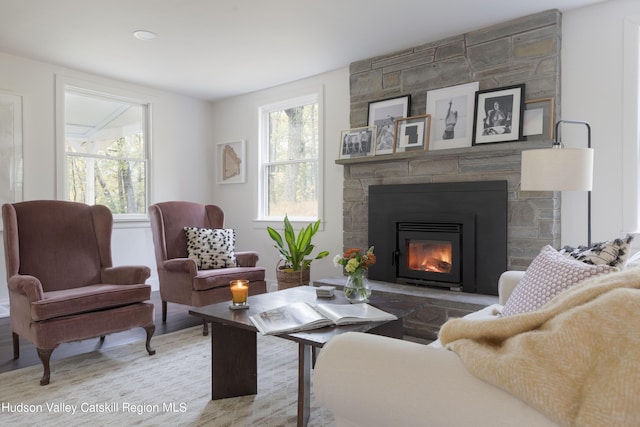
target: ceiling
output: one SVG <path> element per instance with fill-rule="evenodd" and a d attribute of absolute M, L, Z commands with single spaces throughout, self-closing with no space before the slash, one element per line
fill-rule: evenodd
<path fill-rule="evenodd" d="M 556 8 L 562 11 L 602 2 L 601 0 L 349 0 L 0 0 L 0 51 L 84 71 L 209 100 L 216 100 L 283 84 L 347 66 L 352 62 L 408 48 L 545 10 Z M 158 37 L 150 42 L 134 39 L 131 32 L 142 29 L 155 32 Z"/>

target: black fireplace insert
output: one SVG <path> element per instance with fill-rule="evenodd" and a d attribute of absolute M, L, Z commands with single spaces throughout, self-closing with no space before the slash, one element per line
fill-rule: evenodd
<path fill-rule="evenodd" d="M 490 295 L 497 295 L 497 282 L 501 273 L 507 269 L 507 181 L 471 182 L 427 184 L 383 185 L 369 187 L 369 245 L 375 246 L 378 262 L 369 268 L 369 278 L 393 283 L 414 284 L 447 288 Z"/>

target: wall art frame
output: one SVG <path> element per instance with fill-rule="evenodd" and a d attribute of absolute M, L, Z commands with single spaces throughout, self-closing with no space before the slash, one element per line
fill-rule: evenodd
<path fill-rule="evenodd" d="M 431 127 L 429 139 L 429 151 L 445 149 L 472 147 L 472 141 L 474 117 L 475 95 L 479 88 L 479 81 L 427 91 L 426 98 L 426 114 L 431 114 Z"/>
<path fill-rule="evenodd" d="M 377 154 L 388 154 L 393 153 L 393 143 L 394 139 L 395 120 L 399 118 L 405 118 L 409 116 L 411 99 L 411 95 L 403 95 L 405 96 L 395 97 L 377 101 L 369 102 L 368 107 L 368 116 L 367 120 L 368 126 L 377 126 L 377 131 L 375 141 L 375 150 Z"/>
<path fill-rule="evenodd" d="M 23 145 L 22 112 L 22 96 L 15 94 L 4 92 L 0 92 L 0 205 L 6 203 L 15 203 L 23 200 Z M 0 220 L 0 230 L 4 229 Z"/>
<path fill-rule="evenodd" d="M 216 171 L 218 184 L 231 184 L 244 183 L 246 180 L 246 140 L 238 140 L 236 141 L 220 143 L 216 144 Z"/>
<path fill-rule="evenodd" d="M 346 159 L 366 157 L 375 155 L 375 145 L 374 140 L 377 130 L 375 125 L 371 126 L 368 126 L 342 130 L 339 147 L 339 159 Z"/>
<path fill-rule="evenodd" d="M 523 124 L 525 83 L 493 89 L 490 89 L 476 92 L 475 109 L 475 114 L 472 145 L 502 142 L 510 142 L 523 140 Z"/>
<path fill-rule="evenodd" d="M 428 151 L 429 147 L 429 137 L 431 125 L 431 115 L 427 114 L 398 119 L 395 121 L 394 139 L 394 152 Z"/>
<path fill-rule="evenodd" d="M 525 105 L 523 129 L 523 136 L 529 141 L 552 141 L 554 130 L 554 97 L 547 98 L 542 98 L 525 101 Z"/>

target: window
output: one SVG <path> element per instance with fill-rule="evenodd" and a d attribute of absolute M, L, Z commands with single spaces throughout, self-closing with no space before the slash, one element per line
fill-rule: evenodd
<path fill-rule="evenodd" d="M 149 143 L 148 139 L 149 105 L 144 103 L 102 92 L 76 86 L 64 85 L 63 89 L 64 144 L 58 144 L 60 173 L 58 177 L 58 189 L 65 200 L 92 204 L 101 204 L 106 206 L 112 211 L 115 219 L 146 219 L 149 179 Z"/>
<path fill-rule="evenodd" d="M 261 171 L 260 218 L 271 220 L 281 219 L 286 215 L 293 220 L 304 220 L 317 219 L 320 215 L 321 207 L 320 146 L 322 122 L 320 95 L 316 93 L 261 108 Z"/>

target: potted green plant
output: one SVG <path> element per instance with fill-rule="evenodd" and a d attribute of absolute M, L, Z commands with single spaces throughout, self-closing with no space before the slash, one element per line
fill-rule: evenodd
<path fill-rule="evenodd" d="M 317 232 L 320 225 L 320 220 L 316 221 L 301 229 L 297 236 L 290 221 L 285 214 L 284 223 L 284 237 L 277 231 L 271 227 L 267 227 L 268 234 L 276 244 L 274 246 L 279 252 L 281 260 L 279 262 L 276 269 L 276 273 L 279 289 L 308 284 L 310 279 L 310 266 L 313 260 L 322 259 L 328 255 L 329 251 L 322 251 L 312 258 L 309 257 L 315 248 L 311 242 L 313 237 Z M 283 261 L 284 265 L 280 265 Z"/>

